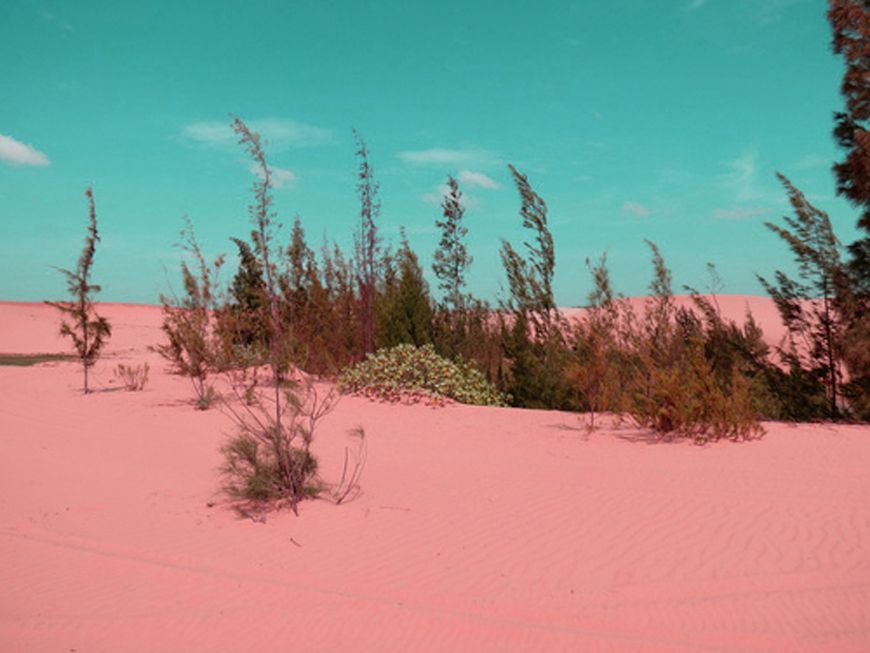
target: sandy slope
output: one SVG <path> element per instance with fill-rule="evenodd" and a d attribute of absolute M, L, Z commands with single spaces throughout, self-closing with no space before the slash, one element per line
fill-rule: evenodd
<path fill-rule="evenodd" d="M 362 496 L 348 506 L 309 501 L 298 518 L 280 513 L 261 523 L 235 517 L 216 496 L 218 449 L 231 423 L 218 411 L 194 412 L 185 380 L 163 374 L 161 362 L 145 349 L 159 338 L 159 310 L 114 304 L 104 309 L 117 328 L 107 360 L 94 371 L 97 394 L 78 395 L 79 370 L 69 362 L 0 371 L 0 651 L 122 652 L 217 651 L 868 651 L 870 645 L 870 428 L 768 424 L 767 438 L 750 444 L 649 444 L 643 433 L 619 428 L 585 437 L 574 414 L 454 406 L 443 409 L 382 405 L 347 397 L 326 423 L 318 443 L 326 479 L 334 478 L 349 427 L 362 423 L 368 433 L 369 457 Z M 58 351 L 53 312 L 36 304 L 0 304 L 0 351 Z M 116 391 L 109 370 L 119 361 L 147 361 L 153 366 L 151 383 L 142 394 Z"/>

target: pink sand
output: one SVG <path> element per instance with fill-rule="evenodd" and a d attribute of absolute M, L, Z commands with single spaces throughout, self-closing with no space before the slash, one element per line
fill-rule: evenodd
<path fill-rule="evenodd" d="M 869 651 L 870 642 L 870 427 L 766 424 L 767 437 L 751 444 L 649 444 L 644 432 L 614 428 L 585 436 L 576 414 L 455 406 L 440 409 L 375 404 L 359 398 L 344 398 L 316 441 L 325 480 L 335 480 L 348 429 L 360 423 L 367 431 L 369 457 L 360 498 L 339 507 L 325 501 L 305 502 L 298 518 L 289 513 L 271 514 L 265 524 L 234 516 L 217 494 L 220 445 L 233 425 L 220 411 L 193 411 L 187 381 L 164 373 L 164 364 L 146 348 L 159 340 L 159 308 L 108 304 L 101 307 L 116 327 L 107 358 L 94 369 L 92 396 L 79 395 L 80 368 L 68 362 L 0 371 L 0 651 L 118 652 L 259 651 Z M 0 352 L 64 352 L 52 308 L 30 304 L 0 304 Z M 110 371 L 118 362 L 150 362 L 153 377 L 143 393 L 117 391 Z"/>

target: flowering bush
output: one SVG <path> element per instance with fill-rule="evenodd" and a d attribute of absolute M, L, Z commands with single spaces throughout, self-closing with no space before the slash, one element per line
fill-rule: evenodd
<path fill-rule="evenodd" d="M 453 362 L 438 355 L 433 346 L 428 344 L 418 348 L 408 344 L 401 344 L 394 347 L 382 349 L 368 355 L 364 361 L 345 370 L 339 378 L 339 389 L 343 392 L 356 394 L 383 401 L 405 401 L 411 403 L 425 402 L 434 405 L 442 405 L 451 400 L 466 404 L 505 406 L 506 400 L 486 378 L 474 366 L 460 360 Z"/>

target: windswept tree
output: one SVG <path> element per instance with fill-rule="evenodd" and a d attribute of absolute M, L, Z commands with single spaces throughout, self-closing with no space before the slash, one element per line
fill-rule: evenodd
<path fill-rule="evenodd" d="M 60 310 L 63 316 L 60 329 L 61 335 L 71 338 L 83 368 L 83 390 L 86 395 L 89 391 L 88 371 L 96 363 L 103 348 L 111 334 L 111 328 L 107 319 L 98 315 L 91 297 L 102 289 L 99 285 L 91 283 L 90 276 L 93 264 L 96 243 L 100 241 L 93 192 L 89 186 L 85 192 L 89 209 L 89 221 L 85 243 L 74 271 L 58 268 L 66 278 L 68 291 L 74 300 L 51 302 L 47 302 Z"/>
<path fill-rule="evenodd" d="M 324 397 L 307 377 L 296 378 L 292 357 L 292 333 L 282 316 L 278 269 L 277 218 L 272 206 L 272 176 L 259 134 L 253 131 L 239 118 L 234 118 L 232 128 L 254 163 L 258 180 L 253 185 L 254 202 L 249 206 L 254 254 L 258 269 L 262 271 L 264 298 L 262 323 L 266 325 L 266 360 L 237 361 L 236 369 L 231 371 L 231 388 L 239 401 L 224 403 L 241 430 L 223 449 L 226 459 L 224 470 L 228 493 L 241 499 L 284 501 L 297 513 L 299 501 L 318 492 L 313 482 L 317 469 L 317 460 L 310 450 L 317 424 L 335 406 L 336 396 L 332 391 Z M 271 384 L 262 389 L 258 374 L 264 362 L 271 374 Z"/>
<path fill-rule="evenodd" d="M 507 240 L 502 241 L 501 257 L 508 279 L 511 296 L 507 307 L 533 327 L 535 339 L 545 340 L 550 336 L 556 315 L 552 286 L 555 263 L 554 241 L 547 225 L 547 207 L 545 202 L 533 189 L 526 176 L 518 171 L 513 165 L 508 165 L 514 179 L 521 202 L 520 212 L 524 227 L 532 232 L 532 242 L 524 241 L 527 256 L 523 257 Z"/>
<path fill-rule="evenodd" d="M 435 253 L 432 268 L 438 280 L 438 286 L 442 293 L 442 304 L 447 310 L 460 313 L 468 306 L 468 298 L 464 291 L 466 283 L 465 274 L 472 261 L 472 257 L 468 254 L 464 241 L 468 231 L 463 222 L 464 212 L 463 195 L 454 176 L 448 175 L 447 190 L 442 200 L 443 219 L 436 220 L 436 226 L 441 232 L 438 248 Z"/>
<path fill-rule="evenodd" d="M 375 335 L 375 296 L 378 277 L 378 264 L 380 248 L 380 240 L 377 229 L 377 222 L 380 212 L 379 185 L 375 179 L 369 159 L 367 145 L 358 131 L 353 131 L 357 144 L 356 154 L 359 159 L 359 168 L 357 178 L 357 191 L 360 202 L 359 224 L 355 236 L 355 260 L 357 279 L 360 297 L 360 323 L 364 352 L 374 351 Z"/>
<path fill-rule="evenodd" d="M 505 386 L 515 405 L 532 408 L 549 408 L 570 409 L 576 407 L 575 392 L 568 382 L 564 372 L 569 360 L 569 351 L 564 345 L 562 322 L 556 310 L 552 287 L 555 262 L 554 243 L 547 224 L 547 207 L 545 202 L 532 188 L 526 176 L 509 164 L 521 200 L 520 213 L 524 227 L 532 233 L 531 239 L 524 242 L 525 257 L 506 241 L 502 242 L 501 257 L 508 279 L 510 296 L 504 305 L 509 314 L 509 323 L 503 326 L 502 340 L 507 367 Z"/>
<path fill-rule="evenodd" d="M 216 362 L 217 348 L 214 314 L 217 308 L 216 285 L 219 272 L 224 260 L 223 254 L 209 266 L 195 236 L 193 226 L 189 218 L 185 215 L 181 247 L 188 256 L 192 257 L 192 268 L 186 260 L 181 262 L 181 269 L 184 292 L 182 297 L 160 295 L 163 312 L 162 329 L 168 341 L 156 347 L 157 352 L 170 362 L 175 372 L 190 379 L 196 395 L 196 407 L 201 410 L 207 410 L 218 396 L 208 379 L 218 366 Z"/>
<path fill-rule="evenodd" d="M 788 245 L 798 265 L 798 278 L 793 278 L 781 271 L 775 271 L 775 282 L 758 275 L 759 280 L 773 300 L 788 331 L 790 340 L 788 349 L 780 348 L 780 353 L 787 362 L 799 364 L 826 386 L 828 399 L 828 416 L 835 419 L 841 415 L 841 399 L 843 336 L 847 321 L 843 307 L 847 302 L 842 298 L 850 292 L 841 258 L 841 246 L 833 231 L 828 215 L 811 204 L 802 193 L 784 175 L 776 174 L 786 190 L 796 217 L 783 216 L 785 227 L 765 222 L 766 227 L 776 234 Z"/>

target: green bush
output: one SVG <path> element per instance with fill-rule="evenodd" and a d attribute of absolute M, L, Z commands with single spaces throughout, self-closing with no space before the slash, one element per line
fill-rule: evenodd
<path fill-rule="evenodd" d="M 341 392 L 358 394 L 379 400 L 442 403 L 448 399 L 467 404 L 502 406 L 506 405 L 506 400 L 484 376 L 473 366 L 460 360 L 453 362 L 438 355 L 433 346 L 428 344 L 418 348 L 408 344 L 401 344 L 368 355 L 365 360 L 343 372 L 338 381 Z"/>

